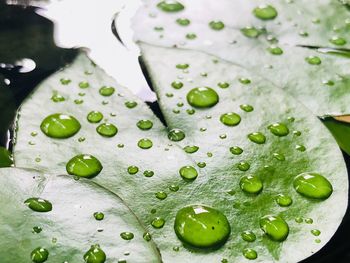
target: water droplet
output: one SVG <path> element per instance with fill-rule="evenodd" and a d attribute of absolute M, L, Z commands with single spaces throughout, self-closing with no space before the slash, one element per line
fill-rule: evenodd
<path fill-rule="evenodd" d="M 96 176 L 102 171 L 103 167 L 100 161 L 95 157 L 91 155 L 87 154 L 81 154 L 74 157 L 67 163 L 66 168 L 68 174 L 87 178 L 92 178 Z"/>
<path fill-rule="evenodd" d="M 121 238 L 125 240 L 132 240 L 134 238 L 134 234 L 130 232 L 122 232 L 120 235 Z"/>
<path fill-rule="evenodd" d="M 227 88 L 231 85 L 229 83 L 225 82 L 220 82 L 217 84 L 220 88 L 225 89 Z"/>
<path fill-rule="evenodd" d="M 206 163 L 204 162 L 198 162 L 197 165 L 199 168 L 202 168 L 206 167 Z"/>
<path fill-rule="evenodd" d="M 244 28 L 243 28 L 240 30 L 243 35 L 249 38 L 256 38 L 262 33 L 260 29 L 259 31 L 258 29 L 254 27 L 249 26 Z"/>
<path fill-rule="evenodd" d="M 88 88 L 90 86 L 88 82 L 87 81 L 83 81 L 79 83 L 79 87 L 83 89 Z"/>
<path fill-rule="evenodd" d="M 256 132 L 249 134 L 248 137 L 252 142 L 259 144 L 264 144 L 266 140 L 266 138 L 262 133 L 258 132 Z"/>
<path fill-rule="evenodd" d="M 143 173 L 144 176 L 147 177 L 152 177 L 154 174 L 154 172 L 150 170 L 145 170 Z"/>
<path fill-rule="evenodd" d="M 305 146 L 301 145 L 296 145 L 295 149 L 301 152 L 304 152 L 306 150 Z"/>
<path fill-rule="evenodd" d="M 190 20 L 185 18 L 178 18 L 176 21 L 176 23 L 182 26 L 188 26 L 190 24 Z"/>
<path fill-rule="evenodd" d="M 84 254 L 83 258 L 86 263 L 104 263 L 106 260 L 106 255 L 104 251 L 102 250 L 98 244 L 94 245 L 92 245 L 90 249 Z"/>
<path fill-rule="evenodd" d="M 331 184 L 326 178 L 319 174 L 315 173 L 303 173 L 298 175 L 294 178 L 293 185 L 295 190 L 300 194 L 306 197 L 318 199 L 326 199 L 332 194 L 333 190 L 333 188 Z"/>
<path fill-rule="evenodd" d="M 152 239 L 152 238 L 150 233 L 147 232 L 143 234 L 143 239 L 148 242 Z"/>
<path fill-rule="evenodd" d="M 254 109 L 254 107 L 250 105 L 246 104 L 242 104 L 241 106 L 240 104 L 240 107 L 243 111 L 248 112 L 252 112 Z"/>
<path fill-rule="evenodd" d="M 194 145 L 192 146 L 186 146 L 183 148 L 186 153 L 194 153 L 198 151 L 199 147 Z"/>
<path fill-rule="evenodd" d="M 277 10 L 272 6 L 270 5 L 262 5 L 258 7 L 257 7 L 253 10 L 253 14 L 258 18 L 262 20 L 270 20 L 276 18 L 278 14 Z"/>
<path fill-rule="evenodd" d="M 175 192 L 179 191 L 180 187 L 177 185 L 173 184 L 169 186 L 169 190 L 173 192 Z"/>
<path fill-rule="evenodd" d="M 249 248 L 245 248 L 243 251 L 243 253 L 244 257 L 250 260 L 256 259 L 257 257 L 257 252 L 254 250 Z"/>
<path fill-rule="evenodd" d="M 207 248 L 216 247 L 225 243 L 229 236 L 231 229 L 228 221 L 225 215 L 216 209 L 210 207 L 199 205 L 191 205 L 181 209 L 177 212 L 174 226 L 175 232 L 181 241 L 192 246 L 202 248 Z"/>
<path fill-rule="evenodd" d="M 296 217 L 295 220 L 296 223 L 302 223 L 303 222 L 303 218 L 299 217 Z"/>
<path fill-rule="evenodd" d="M 52 95 L 51 100 L 54 102 L 61 102 L 65 101 L 65 98 L 61 95 L 56 93 Z"/>
<path fill-rule="evenodd" d="M 338 46 L 342 46 L 346 44 L 347 43 L 346 39 L 345 39 L 341 37 L 335 36 L 333 37 L 329 40 L 330 42 L 331 43 Z"/>
<path fill-rule="evenodd" d="M 216 31 L 222 30 L 225 26 L 225 24 L 221 21 L 212 21 L 209 23 L 209 27 L 214 30 L 218 30 Z"/>
<path fill-rule="evenodd" d="M 321 231 L 317 229 L 312 229 L 311 232 L 314 236 L 319 236 L 321 233 Z"/>
<path fill-rule="evenodd" d="M 153 219 L 151 223 L 151 224 L 154 228 L 159 229 L 163 227 L 165 223 L 165 220 L 164 219 L 160 217 L 157 217 Z"/>
<path fill-rule="evenodd" d="M 298 136 L 302 135 L 301 134 L 301 132 L 299 131 L 295 131 L 297 130 L 293 131 L 293 135 Z"/>
<path fill-rule="evenodd" d="M 320 65 L 322 62 L 320 58 L 316 56 L 310 56 L 306 58 L 305 57 L 306 62 L 307 62 L 311 65 Z"/>
<path fill-rule="evenodd" d="M 85 101 L 81 99 L 75 99 L 74 102 L 75 104 L 79 105 L 83 103 Z"/>
<path fill-rule="evenodd" d="M 175 81 L 171 83 L 171 86 L 175 89 L 181 89 L 183 87 L 183 83 L 179 81 Z"/>
<path fill-rule="evenodd" d="M 283 53 L 283 51 L 280 47 L 273 45 L 269 47 L 268 50 L 272 55 L 282 55 Z"/>
<path fill-rule="evenodd" d="M 100 95 L 105 96 L 110 96 L 114 94 L 115 90 L 115 88 L 114 87 L 110 87 L 104 86 L 102 87 L 101 87 L 99 91 Z"/>
<path fill-rule="evenodd" d="M 116 146 L 119 148 L 124 148 L 124 144 L 122 143 L 120 143 Z"/>
<path fill-rule="evenodd" d="M 96 129 L 97 133 L 104 137 L 112 137 L 116 135 L 118 131 L 117 127 L 113 124 L 109 123 L 101 123 Z"/>
<path fill-rule="evenodd" d="M 175 142 L 183 140 L 185 138 L 185 134 L 182 130 L 178 129 L 173 129 L 168 132 L 168 139 L 172 141 L 177 141 Z"/>
<path fill-rule="evenodd" d="M 305 223 L 309 224 L 313 224 L 313 219 L 311 218 L 306 218 L 305 221 Z"/>
<path fill-rule="evenodd" d="M 299 32 L 299 35 L 303 37 L 308 37 L 309 35 L 309 33 L 303 30 Z"/>
<path fill-rule="evenodd" d="M 186 111 L 189 115 L 193 115 L 195 112 L 195 110 L 193 109 L 187 109 Z"/>
<path fill-rule="evenodd" d="M 152 147 L 153 146 L 153 142 L 149 139 L 148 138 L 144 138 L 139 140 L 137 145 L 142 149 L 148 149 Z"/>
<path fill-rule="evenodd" d="M 331 80 L 326 80 L 322 81 L 323 84 L 329 86 L 334 86 L 335 84 L 335 82 Z"/>
<path fill-rule="evenodd" d="M 54 138 L 60 138 L 58 139 L 68 138 L 73 136 L 80 130 L 81 126 L 78 120 L 76 119 L 72 116 L 67 115 L 58 113 L 47 116 L 44 120 L 43 120 L 40 126 L 42 132 L 49 137 Z"/>
<path fill-rule="evenodd" d="M 241 236 L 244 241 L 250 242 L 254 242 L 256 239 L 256 234 L 255 236 L 254 232 L 250 231 L 245 231 L 241 233 Z"/>
<path fill-rule="evenodd" d="M 243 149 L 237 146 L 232 146 L 234 147 L 230 147 L 230 152 L 235 155 L 241 155 L 239 154 L 243 153 Z"/>
<path fill-rule="evenodd" d="M 239 124 L 241 120 L 241 117 L 237 114 L 233 112 L 229 112 L 231 113 L 226 113 L 221 115 L 220 117 L 220 121 L 227 126 L 235 126 Z"/>
<path fill-rule="evenodd" d="M 197 178 L 198 174 L 197 170 L 194 167 L 190 166 L 183 166 L 179 171 L 181 177 L 186 180 L 191 181 L 195 180 Z"/>
<path fill-rule="evenodd" d="M 263 184 L 261 180 L 258 176 L 246 175 L 248 176 L 243 176 L 240 180 L 240 188 L 245 192 L 251 194 L 257 194 L 261 192 L 263 188 Z"/>
<path fill-rule="evenodd" d="M 285 156 L 283 154 L 279 153 L 273 153 L 273 157 L 278 160 L 281 161 L 285 161 Z"/>
<path fill-rule="evenodd" d="M 251 80 L 246 78 L 239 78 L 239 82 L 242 84 L 246 85 L 251 83 Z"/>
<path fill-rule="evenodd" d="M 103 114 L 101 112 L 97 111 L 91 111 L 87 116 L 87 120 L 91 123 L 96 123 L 100 122 L 103 118 Z"/>
<path fill-rule="evenodd" d="M 52 203 L 47 200 L 39 198 L 33 198 L 26 199 L 24 203 L 32 210 L 38 212 L 48 212 L 52 210 Z"/>
<path fill-rule="evenodd" d="M 182 70 L 189 68 L 189 64 L 184 63 L 182 64 L 177 64 L 176 67 L 178 69 L 184 69 Z"/>
<path fill-rule="evenodd" d="M 127 169 L 127 170 L 130 175 L 134 175 L 134 174 L 138 173 L 139 169 L 137 166 L 129 166 Z"/>
<path fill-rule="evenodd" d="M 65 78 L 61 78 L 60 81 L 62 85 L 67 85 L 72 81 L 69 79 Z"/>
<path fill-rule="evenodd" d="M 100 212 L 95 212 L 93 215 L 96 220 L 100 221 L 104 219 L 104 213 Z"/>
<path fill-rule="evenodd" d="M 284 219 L 278 216 L 271 215 L 267 215 L 262 217 L 259 221 L 260 227 L 264 232 L 271 240 L 278 241 L 284 241 L 287 237 L 289 233 L 289 227 L 287 223 L 286 223 Z"/>
<path fill-rule="evenodd" d="M 190 40 L 196 39 L 197 37 L 198 36 L 194 33 L 188 33 L 187 35 L 186 33 L 186 38 Z"/>
<path fill-rule="evenodd" d="M 143 119 L 145 120 L 141 120 L 137 122 L 137 127 L 142 130 L 148 130 L 152 128 L 153 126 L 153 122 L 149 120 Z"/>
<path fill-rule="evenodd" d="M 166 0 L 159 2 L 157 5 L 158 8 L 165 12 L 178 12 L 184 9 L 185 8 L 180 2 L 173 0 Z"/>
<path fill-rule="evenodd" d="M 237 166 L 240 171 L 245 171 L 249 170 L 250 166 L 250 164 L 246 162 L 239 162 Z"/>
<path fill-rule="evenodd" d="M 37 234 L 41 232 L 42 232 L 42 228 L 38 226 L 34 226 L 33 229 L 32 233 L 33 231 L 33 233 L 37 233 Z"/>
<path fill-rule="evenodd" d="M 167 198 L 167 194 L 163 191 L 160 191 L 155 194 L 156 198 L 161 199 L 159 200 L 163 200 Z"/>
<path fill-rule="evenodd" d="M 127 101 L 126 103 L 125 101 L 125 106 L 130 109 L 135 108 L 137 106 L 137 102 L 133 101 Z"/>
<path fill-rule="evenodd" d="M 281 194 L 280 194 L 276 196 L 275 200 L 278 205 L 282 207 L 286 207 L 291 205 L 293 201 L 291 197 L 287 195 Z"/>
<path fill-rule="evenodd" d="M 285 136 L 289 134 L 289 130 L 287 126 L 285 124 L 281 123 L 276 123 L 269 125 L 268 128 L 272 134 L 276 135 L 277 136 L 281 136 L 279 137 Z"/>
<path fill-rule="evenodd" d="M 321 240 L 319 239 L 315 239 L 315 243 L 321 243 Z"/>
<path fill-rule="evenodd" d="M 190 105 L 194 107 L 201 108 L 208 108 L 213 106 L 217 104 L 219 100 L 219 97 L 215 90 L 211 88 L 207 87 L 198 87 L 189 91 L 187 95 L 187 100 Z"/>
<path fill-rule="evenodd" d="M 37 247 L 32 251 L 30 257 L 31 255 L 31 260 L 35 263 L 41 263 L 45 262 L 48 258 L 49 257 L 49 253 L 47 249 L 41 247 Z"/>

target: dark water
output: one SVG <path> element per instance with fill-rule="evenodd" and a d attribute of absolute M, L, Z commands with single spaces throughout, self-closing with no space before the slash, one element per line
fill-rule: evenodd
<path fill-rule="evenodd" d="M 33 90 L 36 85 L 51 74 L 72 61 L 79 52 L 75 49 L 64 49 L 56 46 L 53 39 L 53 34 L 54 24 L 49 20 L 35 13 L 35 7 L 11 6 L 7 5 L 0 1 L 0 146 L 11 147 L 9 131 L 11 129 L 16 110 L 20 105 L 24 98 Z M 330 242 L 320 251 L 311 257 L 301 262 L 304 263 L 350 263 L 350 244 L 349 240 L 350 232 L 350 213 L 349 208 L 339 229 Z M 35 68 L 27 68 L 22 65 L 23 58 L 30 59 L 36 63 Z M 162 119 L 157 102 L 150 105 L 155 113 Z M 344 155 L 349 171 L 350 163 L 350 157 L 345 154 Z M 326 211 L 330 213 L 333 211 Z"/>

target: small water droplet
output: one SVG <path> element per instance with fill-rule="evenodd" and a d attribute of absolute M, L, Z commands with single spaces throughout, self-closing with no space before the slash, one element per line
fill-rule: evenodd
<path fill-rule="evenodd" d="M 237 166 L 240 171 L 245 171 L 249 170 L 250 166 L 251 165 L 247 162 L 243 162 L 243 161 L 239 163 L 238 164 Z"/>
<path fill-rule="evenodd" d="M 225 82 L 220 82 L 217 84 L 220 88 L 225 89 L 227 88 L 231 85 L 229 83 Z"/>
<path fill-rule="evenodd" d="M 160 217 L 157 217 L 153 219 L 151 223 L 151 224 L 154 228 L 159 229 L 163 227 L 165 223 L 165 220 L 164 219 Z"/>
<path fill-rule="evenodd" d="M 289 130 L 287 126 L 285 124 L 281 123 L 276 123 L 269 125 L 268 128 L 272 134 L 276 135 L 277 136 L 281 136 L 279 137 L 285 136 L 289 134 Z"/>
<path fill-rule="evenodd" d="M 121 238 L 125 240 L 132 240 L 134 238 L 134 234 L 131 232 L 122 232 L 120 235 Z"/>
<path fill-rule="evenodd" d="M 230 152 L 235 155 L 241 155 L 239 154 L 243 153 L 243 149 L 237 146 L 232 146 L 234 147 L 230 147 Z"/>
<path fill-rule="evenodd" d="M 305 223 L 309 224 L 313 224 L 313 219 L 311 218 L 306 218 L 305 221 Z"/>
<path fill-rule="evenodd" d="M 264 232 L 271 240 L 278 241 L 280 242 L 285 240 L 287 237 L 289 233 L 289 227 L 287 223 L 286 223 L 284 219 L 278 216 L 271 215 L 267 215 L 262 217 L 259 221 L 260 227 Z"/>
<path fill-rule="evenodd" d="M 209 24 L 209 26 L 211 29 L 219 31 L 220 30 L 224 29 L 225 25 L 222 21 L 211 21 Z"/>
<path fill-rule="evenodd" d="M 47 261 L 48 257 L 49 257 L 49 253 L 47 249 L 41 247 L 37 247 L 32 251 L 30 256 L 32 261 L 35 263 L 42 263 L 46 261 Z"/>
<path fill-rule="evenodd" d="M 257 29 L 257 28 L 250 26 L 246 26 L 248 27 L 243 28 L 240 30 L 243 35 L 249 38 L 257 38 L 262 32 L 262 31 Z"/>
<path fill-rule="evenodd" d="M 243 253 L 244 257 L 250 260 L 256 259 L 257 257 L 257 252 L 254 250 L 249 248 L 245 248 L 242 253 Z"/>
<path fill-rule="evenodd" d="M 80 130 L 81 126 L 78 120 L 72 116 L 67 115 L 58 113 L 47 116 L 44 120 L 43 120 L 40 126 L 41 131 L 46 135 L 49 137 L 54 138 L 62 139 L 64 138 L 68 138 L 73 136 Z"/>
<path fill-rule="evenodd" d="M 166 0 L 159 2 L 157 5 L 158 8 L 165 12 L 169 12 L 172 13 L 182 11 L 185 7 L 180 2 L 173 0 Z"/>
<path fill-rule="evenodd" d="M 262 133 L 258 132 L 253 132 L 255 133 L 250 133 L 248 136 L 249 139 L 253 142 L 259 144 L 264 144 L 266 140 L 266 138 Z"/>
<path fill-rule="evenodd" d="M 134 175 L 134 174 L 138 173 L 139 169 L 137 166 L 131 165 L 133 166 L 129 166 L 127 169 L 127 170 L 130 175 Z"/>
<path fill-rule="evenodd" d="M 258 18 L 262 20 L 271 20 L 277 17 L 278 13 L 276 9 L 273 6 L 269 5 L 262 5 L 258 7 L 257 7 L 253 10 L 253 14 Z"/>
<path fill-rule="evenodd" d="M 87 81 L 83 81 L 79 83 L 79 87 L 83 89 L 88 88 L 89 88 L 90 85 L 89 84 Z"/>
<path fill-rule="evenodd" d="M 152 239 L 151 234 L 147 232 L 146 231 L 143 235 L 143 239 L 148 242 Z"/>
<path fill-rule="evenodd" d="M 333 37 L 329 40 L 330 42 L 331 43 L 338 46 L 343 46 L 347 43 L 346 39 L 345 39 L 341 37 L 335 36 Z"/>
<path fill-rule="evenodd" d="M 44 199 L 38 198 L 33 197 L 33 198 L 26 199 L 24 203 L 32 210 L 38 212 L 48 212 L 52 210 L 52 205 L 49 201 Z"/>
<path fill-rule="evenodd" d="M 186 38 L 190 40 L 196 39 L 197 37 L 198 36 L 194 33 L 188 33 L 187 35 L 186 33 Z"/>
<path fill-rule="evenodd" d="M 183 166 L 179 171 L 181 177 L 186 180 L 191 181 L 195 180 L 197 178 L 198 174 L 197 170 L 194 167 L 190 166 Z"/>
<path fill-rule="evenodd" d="M 34 226 L 32 232 L 37 234 L 41 232 L 42 232 L 42 228 L 38 226 Z"/>
<path fill-rule="evenodd" d="M 254 242 L 256 239 L 256 234 L 255 236 L 254 232 L 250 231 L 245 231 L 241 233 L 241 236 L 244 241 L 250 242 Z"/>
<path fill-rule="evenodd" d="M 283 53 L 283 51 L 280 47 L 273 45 L 269 47 L 268 50 L 272 55 L 282 55 Z"/>
<path fill-rule="evenodd" d="M 126 101 L 125 104 L 126 107 L 130 109 L 135 108 L 137 106 L 137 102 L 135 101 Z"/>
<path fill-rule="evenodd" d="M 66 171 L 67 169 L 68 174 L 87 178 L 92 178 L 96 176 L 102 171 L 103 167 L 100 161 L 95 157 L 91 155 L 87 154 L 79 154 L 81 155 L 77 155 L 70 160 L 69 161 L 66 166 Z"/>
<path fill-rule="evenodd" d="M 113 87 L 112 87 L 105 86 L 101 87 L 99 91 L 100 95 L 105 96 L 110 96 L 114 94 L 115 90 L 115 88 Z"/>
<path fill-rule="evenodd" d="M 144 139 L 140 139 L 137 144 L 139 148 L 140 147 L 142 149 L 149 149 L 153 146 L 153 142 L 150 139 L 146 138 L 142 138 Z"/>
<path fill-rule="evenodd" d="M 143 173 L 144 176 L 147 177 L 152 177 L 154 174 L 154 172 L 150 170 L 145 170 Z"/>
<path fill-rule="evenodd" d="M 51 99 L 52 101 L 58 103 L 56 102 L 61 102 L 65 101 L 65 98 L 61 95 L 56 93 L 52 95 Z"/>
<path fill-rule="evenodd" d="M 61 78 L 60 81 L 62 85 L 67 85 L 72 82 L 70 81 L 72 80 L 65 78 Z"/>
<path fill-rule="evenodd" d="M 242 104 L 241 106 L 240 104 L 240 107 L 243 111 L 248 112 L 252 112 L 254 109 L 254 107 L 250 105 L 246 104 Z"/>
<path fill-rule="evenodd" d="M 115 136 L 118 132 L 118 128 L 113 124 L 109 123 L 101 123 L 96 129 L 97 133 L 104 137 L 111 137 Z"/>
<path fill-rule="evenodd" d="M 92 245 L 90 249 L 84 254 L 83 258 L 86 263 L 104 263 L 106 260 L 106 255 L 104 251 L 102 250 L 98 244 L 94 245 Z"/>
<path fill-rule="evenodd" d="M 305 146 L 301 145 L 296 145 L 295 149 L 301 152 L 304 152 L 306 150 Z"/>
<path fill-rule="evenodd" d="M 177 64 L 176 67 L 177 69 L 181 69 L 184 70 L 188 68 L 189 68 L 189 64 L 184 63 L 182 64 Z"/>
<path fill-rule="evenodd" d="M 136 123 L 138 124 L 136 124 L 139 129 L 144 130 L 148 130 L 152 128 L 153 126 L 153 122 L 150 120 L 143 119 L 145 120 L 141 120 Z"/>
<path fill-rule="evenodd" d="M 258 194 L 262 191 L 263 187 L 263 184 L 261 180 L 258 176 L 246 175 L 247 176 L 243 176 L 240 180 L 240 182 L 239 184 L 241 189 L 245 192 L 249 194 Z"/>
<path fill-rule="evenodd" d="M 287 195 L 281 194 L 280 194 L 276 196 L 275 200 L 278 205 L 282 207 L 287 207 L 291 205 L 293 201 L 291 197 Z"/>
<path fill-rule="evenodd" d="M 182 26 L 188 26 L 190 24 L 190 20 L 186 18 L 178 18 L 176 21 L 176 23 Z"/>
<path fill-rule="evenodd" d="M 305 58 L 306 62 L 307 62 L 311 65 L 320 65 L 322 62 L 320 58 L 316 56 L 310 56 Z"/>
<path fill-rule="evenodd" d="M 199 168 L 202 168 L 206 167 L 206 163 L 204 162 L 198 162 L 197 165 Z"/>
<path fill-rule="evenodd" d="M 159 200 L 163 200 L 167 198 L 167 194 L 163 191 L 160 191 L 155 194 L 156 198 L 161 199 Z"/>
<path fill-rule="evenodd" d="M 95 212 L 93 215 L 96 220 L 100 221 L 104 219 L 104 213 L 100 212 Z"/>
<path fill-rule="evenodd" d="M 279 153 L 273 153 L 273 157 L 277 160 L 281 161 L 285 161 L 285 156 L 283 154 Z"/>
<path fill-rule="evenodd" d="M 171 84 L 171 86 L 175 89 L 181 89 L 183 87 L 183 83 L 179 81 L 173 81 Z"/>
<path fill-rule="evenodd" d="M 298 175 L 294 178 L 293 185 L 295 190 L 300 194 L 306 197 L 317 199 L 326 199 L 332 194 L 333 190 L 333 188 L 330 182 L 323 176 L 319 174 L 315 173 L 303 173 Z"/>
<path fill-rule="evenodd" d="M 321 233 L 321 231 L 317 229 L 312 229 L 311 232 L 314 236 L 319 236 Z"/>
<path fill-rule="evenodd" d="M 100 122 L 103 118 L 103 114 L 101 112 L 97 111 L 91 111 L 87 116 L 87 120 L 91 123 L 96 123 Z"/>
<path fill-rule="evenodd" d="M 224 244 L 229 236 L 231 229 L 228 221 L 225 215 L 216 209 L 210 207 L 199 205 L 191 205 L 181 209 L 177 212 L 174 226 L 175 232 L 180 240 L 185 243 L 195 247 L 204 248 L 216 247 Z"/>
<path fill-rule="evenodd" d="M 185 134 L 182 130 L 178 129 L 173 129 L 168 132 L 168 139 L 172 141 L 176 141 L 177 142 L 183 140 L 185 138 Z"/>
<path fill-rule="evenodd" d="M 192 146 L 186 146 L 183 148 L 186 153 L 194 153 L 198 151 L 199 147 L 194 145 L 190 145 Z"/>
<path fill-rule="evenodd" d="M 238 125 L 241 121 L 241 117 L 236 113 L 232 112 L 228 113 L 226 113 L 221 115 L 220 117 L 220 121 L 227 126 L 234 126 Z"/>
<path fill-rule="evenodd" d="M 302 223 L 303 222 L 303 218 L 299 217 L 296 217 L 295 220 L 296 223 Z"/>

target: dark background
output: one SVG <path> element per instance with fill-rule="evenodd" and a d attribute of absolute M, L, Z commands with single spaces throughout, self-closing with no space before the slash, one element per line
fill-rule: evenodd
<path fill-rule="evenodd" d="M 7 5 L 0 0 L 0 145 L 11 149 L 11 130 L 16 111 L 25 97 L 33 90 L 35 86 L 45 78 L 65 65 L 71 62 L 77 54 L 78 49 L 63 49 L 58 47 L 54 44 L 53 35 L 54 25 L 51 21 L 36 14 L 34 7 L 14 6 Z M 341 225 L 338 230 L 329 243 L 324 246 L 319 252 L 302 262 L 307 263 L 350 263 L 350 244 L 349 240 L 350 232 L 350 213 L 348 209 Z M 24 58 L 29 58 L 36 62 L 36 68 L 30 72 L 22 73 L 20 60 Z M 151 107 L 157 115 L 162 118 L 161 114 L 155 101 Z M 349 171 L 350 165 L 350 157 L 344 153 L 344 157 Z M 332 211 L 324 211 L 327 213 L 332 213 Z"/>

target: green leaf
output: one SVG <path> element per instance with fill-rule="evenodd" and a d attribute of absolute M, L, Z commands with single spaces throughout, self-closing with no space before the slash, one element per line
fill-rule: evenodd
<path fill-rule="evenodd" d="M 183 0 L 185 11 L 175 14 L 170 14 L 163 12 L 156 7 L 156 2 L 147 0 L 134 19 L 135 36 L 137 40 L 159 46 L 198 50 L 214 55 L 245 68 L 256 76 L 260 76 L 267 79 L 299 100 L 315 114 L 321 116 L 350 114 L 350 110 L 348 89 L 349 83 L 349 58 L 331 55 L 341 51 L 328 49 L 318 49 L 318 47 L 348 48 L 350 44 L 348 37 L 350 29 L 349 10 L 337 0 L 308 1 L 273 1 L 267 2 L 223 0 L 213 5 L 209 0 L 200 2 Z M 271 20 L 261 20 L 254 16 L 253 9 L 264 4 L 270 4 L 277 10 L 278 16 Z M 226 26 L 220 30 L 213 30 L 208 24 L 214 20 L 222 21 Z M 336 36 L 344 38 L 347 43 L 341 46 L 332 44 L 329 40 Z M 179 18 L 188 18 L 191 22 L 189 26 L 182 26 L 174 22 Z M 188 33 L 196 34 L 197 38 L 193 40 L 185 39 Z M 320 59 L 319 63 L 310 64 L 312 56 Z M 154 30 L 155 27 L 164 27 L 164 31 L 159 32 Z M 307 32 L 308 36 L 302 36 L 301 31 Z M 305 46 L 315 47 L 315 49 L 306 48 Z"/>
<path fill-rule="evenodd" d="M 331 117 L 322 120 L 325 125 L 330 131 L 336 140 L 339 146 L 349 155 L 350 155 L 350 144 L 348 139 L 350 134 L 350 123 L 349 123 L 338 121 Z"/>
<path fill-rule="evenodd" d="M 82 53 L 73 64 L 44 81 L 24 103 L 19 114 L 14 155 L 17 166 L 35 168 L 49 173 L 60 174 L 66 173 L 66 164 L 76 155 L 89 154 L 95 157 L 100 163 L 90 156 L 81 176 L 93 174 L 92 181 L 120 196 L 147 228 L 159 248 L 164 262 L 180 261 L 185 262 L 219 262 L 224 259 L 243 261 L 248 252 L 246 248 L 257 250 L 259 261 L 297 261 L 309 256 L 322 247 L 335 232 L 345 212 L 347 204 L 347 173 L 341 153 L 325 127 L 301 105 L 268 82 L 241 68 L 214 57 L 199 52 L 159 48 L 142 44 L 144 58 L 158 96 L 160 105 L 168 127 L 164 127 L 145 104 L 109 77 Z M 228 241 L 219 248 L 206 250 L 196 249 L 180 242 L 174 231 L 174 219 L 179 210 L 190 205 L 204 205 L 220 211 L 228 220 L 231 230 Z M 305 172 L 320 173 L 331 182 L 334 192 L 326 201 L 316 201 L 303 197 L 292 188 L 295 176 Z M 79 121 L 82 127 L 72 137 L 64 139 L 50 138 L 40 131 L 41 122 L 48 116 L 56 113 L 71 115 Z M 269 239 L 260 228 L 259 219 L 270 214 L 283 218 L 290 227 L 289 235 L 283 243 Z M 211 108 L 192 108 L 186 101 L 186 97 L 191 88 L 208 86 L 218 94 L 219 102 L 211 101 Z M 262 191 L 256 195 L 245 194 L 240 187 L 249 176 L 256 176 L 263 185 Z M 95 131 L 102 122 L 109 122 L 117 127 L 117 133 L 111 137 L 104 136 Z M 274 199 L 281 193 L 293 198 L 293 204 L 289 207 L 280 207 Z M 246 136 L 256 132 L 263 133 L 266 143 L 255 144 Z M 253 231 L 258 239 L 253 243 L 248 243 L 241 238 L 241 233 L 247 230 Z M 234 112 L 241 116 L 240 124 L 228 116 L 230 126 L 224 125 L 222 114 Z M 100 111 L 104 117 L 97 123 L 91 123 L 86 119 L 91 111 Z M 116 91 L 110 96 L 102 96 L 99 91 L 102 86 L 113 86 Z M 315 237 L 310 232 L 313 228 L 321 230 L 320 243 L 315 242 Z M 283 123 L 290 130 L 287 136 L 278 125 L 269 126 L 278 122 Z M 66 100 L 57 102 L 50 100 L 53 94 L 60 94 Z M 313 224 L 297 223 L 299 217 L 313 219 Z M 184 86 L 178 90 L 171 85 L 174 80 L 183 82 Z M 235 155 L 234 145 L 243 148 L 241 155 Z M 225 89 L 217 86 L 218 82 L 227 82 L 230 86 Z M 68 84 L 62 85 L 59 79 L 70 79 Z M 325 212 L 336 205 L 338 209 L 332 213 Z M 294 135 L 293 131 L 301 131 L 301 136 Z M 249 78 L 252 84 L 241 84 L 249 82 L 241 78 Z M 30 135 L 33 131 L 39 133 L 34 138 Z M 179 215 L 190 213 L 187 208 Z M 139 120 L 150 120 L 154 125 L 147 123 Z M 69 172 L 74 174 L 74 167 L 70 166 Z M 226 238 L 227 229 L 221 233 Z M 27 145 L 31 139 L 35 145 Z"/>
<path fill-rule="evenodd" d="M 0 167 L 9 167 L 13 165 L 13 163 L 12 154 L 5 148 L 0 146 Z"/>
<path fill-rule="evenodd" d="M 1 261 L 5 263 L 22 262 L 31 262 L 31 252 L 37 248 L 44 248 L 49 252 L 47 262 L 84 262 L 84 256 L 91 246 L 98 244 L 107 256 L 109 262 L 126 259 L 131 262 L 159 262 L 160 256 L 152 240 L 148 242 L 143 239 L 145 230 L 134 215 L 118 196 L 88 180 L 81 179 L 77 181 L 67 176 L 45 175 L 39 171 L 14 168 L 2 168 L 0 172 L 0 183 L 4 186 L 0 190 L 0 203 L 2 211 L 0 218 L 1 226 L 0 233 L 3 238 L 0 248 L 0 252 L 2 256 Z M 37 212 L 26 205 L 25 201 L 30 198 L 39 198 L 52 203 L 51 211 L 45 212 Z M 134 234 L 133 240 L 125 240 L 119 235 L 124 232 L 130 232 Z M 104 212 L 104 219 L 99 221 L 93 217 L 96 212 Z M 91 260 L 86 262 L 105 262 Z"/>

